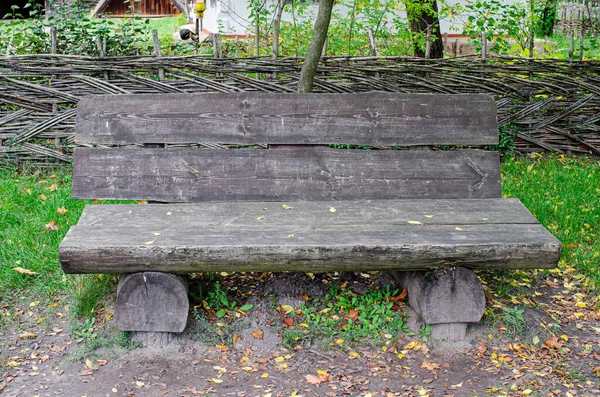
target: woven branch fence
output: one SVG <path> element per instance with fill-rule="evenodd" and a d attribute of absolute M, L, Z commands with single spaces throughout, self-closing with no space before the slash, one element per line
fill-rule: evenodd
<path fill-rule="evenodd" d="M 29 56 L 0 57 L 0 163 L 29 163 L 41 165 L 70 161 L 74 142 L 75 106 L 81 98 L 91 95 L 105 95 L 200 92 L 208 93 L 248 91 L 290 93 L 295 92 L 302 62 L 301 58 L 284 58 L 276 60 L 268 58 L 136 57 L 95 58 L 59 55 L 33 55 Z M 581 62 L 496 58 L 483 61 L 477 57 L 461 57 L 438 60 L 398 57 L 331 57 L 322 59 L 315 84 L 315 92 L 344 93 L 376 91 L 414 93 L 488 93 L 495 98 L 498 108 L 498 119 L 503 139 L 516 139 L 515 147 L 518 154 L 545 151 L 561 153 L 582 153 L 600 156 L 600 62 L 590 61 Z"/>

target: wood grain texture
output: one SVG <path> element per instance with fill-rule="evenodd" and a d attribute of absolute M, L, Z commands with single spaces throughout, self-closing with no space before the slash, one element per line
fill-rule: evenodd
<path fill-rule="evenodd" d="M 404 208 L 395 200 L 388 203 L 384 201 L 355 203 L 356 223 L 351 225 L 348 216 L 336 222 L 344 207 L 332 212 L 328 210 L 337 203 L 326 204 L 318 214 L 322 221 L 318 224 L 283 222 L 266 223 L 256 217 L 253 224 L 246 217 L 250 212 L 254 217 L 257 203 L 247 203 L 249 210 L 240 212 L 231 208 L 230 222 L 210 223 L 216 220 L 208 214 L 210 206 L 182 205 L 148 206 L 130 205 L 128 210 L 123 206 L 110 206 L 117 211 L 128 211 L 121 216 L 102 215 L 88 206 L 83 214 L 81 223 L 70 230 L 60 246 L 61 265 L 66 273 L 124 273 L 142 271 L 188 272 L 253 271 L 342 271 L 434 269 L 450 265 L 477 268 L 549 268 L 557 265 L 562 245 L 538 223 L 486 223 L 484 219 L 501 218 L 501 214 L 492 215 L 499 200 L 480 200 L 479 221 L 467 210 L 452 207 L 456 200 L 437 200 L 439 213 L 424 214 L 420 211 L 408 214 L 408 205 L 399 215 L 389 208 Z M 185 206 L 213 220 L 208 223 L 173 212 Z M 519 201 L 510 200 L 505 218 L 509 220 L 512 210 L 523 211 Z M 290 203 L 293 210 L 280 209 L 279 214 L 300 210 L 305 203 Z M 448 219 L 442 223 L 432 222 L 443 211 Z M 419 200 L 429 210 L 435 210 L 435 203 Z M 220 203 L 223 208 L 216 213 L 226 213 L 231 203 Z M 403 222 L 408 217 L 423 224 Z M 490 211 L 488 216 L 483 208 L 486 201 Z M 449 214 L 456 214 L 453 223 Z M 267 208 L 270 203 L 258 203 Z M 423 215 L 435 215 L 429 219 Z"/>
<path fill-rule="evenodd" d="M 319 149 L 293 150 L 217 150 L 188 148 L 100 149 L 78 148 L 74 154 L 73 198 L 86 199 L 140 199 L 168 202 L 232 201 L 325 200 L 436 198 L 501 198 L 499 162 L 497 153 L 476 150 L 440 151 L 378 151 Z"/>
<path fill-rule="evenodd" d="M 329 144 L 338 143 L 377 146 L 449 144 L 456 145 L 477 145 L 498 144 L 498 136 L 495 103 L 490 96 L 478 94 L 447 95 L 378 93 L 336 94 L 312 94 L 229 93 L 225 94 L 171 94 L 147 95 L 91 96 L 79 101 L 75 139 L 77 143 L 92 144 L 174 143 L 284 144 Z"/>

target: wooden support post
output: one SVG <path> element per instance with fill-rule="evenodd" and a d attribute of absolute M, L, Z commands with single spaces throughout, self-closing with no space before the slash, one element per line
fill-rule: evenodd
<path fill-rule="evenodd" d="M 328 44 L 328 38 L 326 38 L 323 46 L 322 53 L 322 57 L 323 57 L 327 56 Z"/>
<path fill-rule="evenodd" d="M 189 306 L 187 281 L 181 277 L 170 273 L 152 272 L 141 272 L 122 275 L 119 282 L 115 310 L 117 325 L 121 331 L 130 331 L 160 333 L 181 333 L 185 328 L 187 321 Z"/>
<path fill-rule="evenodd" d="M 373 33 L 372 28 L 368 28 L 368 35 L 370 51 L 370 55 L 373 56 L 377 56 L 377 54 L 374 37 Z"/>
<path fill-rule="evenodd" d="M 157 30 L 155 29 L 153 30 L 152 31 L 152 36 L 154 47 L 155 52 L 157 58 L 161 58 L 162 56 L 161 48 Z M 158 76 L 160 81 L 166 80 L 165 79 L 165 69 L 159 66 L 158 71 Z"/>
<path fill-rule="evenodd" d="M 50 51 L 51 54 L 56 54 L 57 52 L 57 27 L 55 26 L 51 26 L 50 29 L 51 46 Z"/>
<path fill-rule="evenodd" d="M 457 267 L 451 267 L 427 272 L 423 271 L 405 272 L 391 272 L 402 286 L 408 290 L 409 305 L 417 318 L 409 319 L 409 325 L 418 329 L 420 324 L 433 327 L 430 335 L 433 339 L 455 342 L 464 339 L 468 323 L 476 323 L 480 321 L 483 315 L 485 307 L 485 297 L 482 285 L 476 275 L 469 269 Z"/>
<path fill-rule="evenodd" d="M 455 38 L 455 54 L 453 55 L 457 56 L 460 55 L 459 41 L 458 37 L 456 40 Z"/>

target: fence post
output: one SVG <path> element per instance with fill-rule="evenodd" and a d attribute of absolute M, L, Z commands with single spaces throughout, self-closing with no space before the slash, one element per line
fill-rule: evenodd
<path fill-rule="evenodd" d="M 459 39 L 457 39 L 459 38 L 455 39 L 455 57 L 459 55 L 460 55 L 459 43 Z"/>
<path fill-rule="evenodd" d="M 571 31 L 570 39 L 569 54 L 569 58 L 571 62 L 573 61 L 574 51 L 574 33 L 575 32 Z"/>
<path fill-rule="evenodd" d="M 367 30 L 368 35 L 370 51 L 370 55 L 373 56 L 377 56 L 377 53 L 374 38 L 373 32 L 372 28 L 368 28 L 368 32 Z"/>
<path fill-rule="evenodd" d="M 431 44 L 431 32 L 432 28 L 431 25 L 429 25 L 427 26 L 426 37 L 426 43 L 425 54 L 425 58 L 428 59 L 430 58 Z"/>
<path fill-rule="evenodd" d="M 50 51 L 51 54 L 56 54 L 57 52 L 57 27 L 55 26 L 51 26 L 50 29 L 51 46 Z"/>
<path fill-rule="evenodd" d="M 582 25 L 580 33 L 580 37 L 579 54 L 579 61 L 581 61 L 583 60 L 584 42 L 584 33 L 583 22 L 582 20 Z"/>
<path fill-rule="evenodd" d="M 446 50 L 448 42 L 448 33 L 446 32 L 444 33 L 443 42 L 443 51 L 447 53 L 449 53 Z"/>
<path fill-rule="evenodd" d="M 487 36 L 485 32 L 482 32 L 481 36 L 482 42 L 481 59 L 484 64 L 486 62 L 487 52 Z"/>
<path fill-rule="evenodd" d="M 153 30 L 152 31 L 152 36 L 154 48 L 156 55 L 157 58 L 161 58 L 162 54 L 159 40 L 158 33 L 156 29 L 155 29 Z M 160 81 L 166 80 L 165 79 L 165 69 L 159 66 L 158 71 L 158 76 Z"/>

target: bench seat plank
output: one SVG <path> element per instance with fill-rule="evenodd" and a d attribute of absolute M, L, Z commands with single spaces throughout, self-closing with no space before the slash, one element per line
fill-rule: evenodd
<path fill-rule="evenodd" d="M 466 198 L 501 198 L 500 172 L 498 153 L 478 150 L 432 151 L 388 150 L 339 150 L 326 148 L 297 150 L 254 150 L 250 149 L 218 150 L 191 148 L 97 149 L 77 148 L 74 155 L 73 197 L 81 199 L 104 199 L 147 200 L 167 202 L 231 201 L 324 200 L 443 198 L 449 199 Z"/>
<path fill-rule="evenodd" d="M 342 202 L 287 202 L 206 203 L 183 205 L 87 205 L 78 225 L 71 229 L 60 246 L 61 265 L 66 273 L 126 273 L 140 271 L 192 272 L 247 271 L 341 271 L 434 269 L 449 265 L 473 268 L 550 268 L 555 266 L 560 255 L 561 243 L 544 229 L 516 199 L 489 199 L 485 200 L 385 200 Z M 294 208 L 284 210 L 283 204 Z"/>
<path fill-rule="evenodd" d="M 383 93 L 325 94 L 298 94 L 248 93 L 221 94 L 183 94 L 90 96 L 82 99 L 78 104 L 76 139 L 78 143 L 101 144 L 166 143 L 295 144 L 325 144 L 338 143 L 377 146 L 450 144 L 457 145 L 498 144 L 496 105 L 492 98 L 485 94 L 447 95 Z"/>

